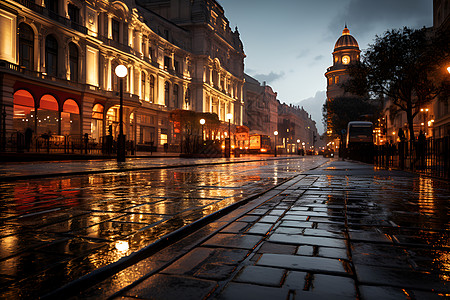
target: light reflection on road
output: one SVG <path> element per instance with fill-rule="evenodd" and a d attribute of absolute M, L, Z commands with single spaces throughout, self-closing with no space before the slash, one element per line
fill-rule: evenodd
<path fill-rule="evenodd" d="M 268 189 L 302 171 L 323 163 L 327 159 L 310 157 L 301 159 L 277 160 L 222 165 L 87 175 L 46 179 L 25 180 L 0 184 L 0 216 L 4 221 L 0 228 L 0 266 L 3 288 L 7 287 L 6 295 L 15 296 L 19 294 L 31 296 L 54 289 L 91 271 L 116 261 L 122 257 L 142 248 L 173 231 L 245 198 Z"/>

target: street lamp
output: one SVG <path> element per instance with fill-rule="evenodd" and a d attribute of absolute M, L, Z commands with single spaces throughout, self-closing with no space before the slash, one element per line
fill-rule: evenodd
<path fill-rule="evenodd" d="M 446 68 L 448 69 L 447 70 L 450 75 L 450 66 Z"/>
<path fill-rule="evenodd" d="M 275 145 L 274 150 L 274 156 L 277 157 L 277 139 L 278 131 L 274 131 L 274 137 L 275 135 L 274 142 L 274 147 Z"/>
<path fill-rule="evenodd" d="M 300 139 L 297 139 L 297 154 L 300 155 L 299 147 Z"/>
<path fill-rule="evenodd" d="M 205 127 L 203 127 L 205 123 L 205 119 L 201 118 L 203 119 L 199 119 L 201 120 L 199 121 L 202 127 L 201 126 L 202 130 L 202 145 L 203 147 L 204 139 L 204 132 L 203 128 Z"/>
<path fill-rule="evenodd" d="M 226 157 L 231 157 L 231 120 L 233 116 L 231 113 L 227 113 L 226 116 L 226 117 L 228 120 L 228 135 L 227 139 L 228 141 L 228 145 L 226 147 Z"/>
<path fill-rule="evenodd" d="M 119 120 L 119 133 L 118 137 L 117 158 L 117 162 L 125 162 L 125 141 L 123 131 L 123 78 L 128 75 L 127 74 L 127 68 L 123 65 L 118 65 L 115 69 L 115 73 L 119 78 L 120 93 Z"/>

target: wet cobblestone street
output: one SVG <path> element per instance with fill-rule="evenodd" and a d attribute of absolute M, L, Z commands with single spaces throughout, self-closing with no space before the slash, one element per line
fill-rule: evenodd
<path fill-rule="evenodd" d="M 304 171 L 322 164 L 326 159 L 318 157 L 312 158 L 259 161 L 235 164 L 197 166 L 152 170 L 127 171 L 110 173 L 90 174 L 18 180 L 0 183 L 0 217 L 2 221 L 0 227 L 0 273 L 2 298 L 9 299 L 21 298 L 28 299 L 43 295 L 56 289 L 71 281 L 114 262 L 156 241 L 165 235 L 245 198 L 261 193 Z M 15 176 L 31 175 L 36 167 L 31 166 L 24 172 L 13 172 Z M 76 172 L 96 169 L 78 164 L 73 168 Z M 58 174 L 58 170 L 48 169 L 49 174 Z M 130 167 L 140 167 L 137 162 Z M 64 173 L 70 173 L 66 167 Z M 2 175 L 7 176 L 7 169 Z"/>
<path fill-rule="evenodd" d="M 368 299 L 448 299 L 450 295 L 449 217 L 450 211 L 448 182 L 397 171 L 374 170 L 372 166 L 335 160 L 324 166 L 301 174 L 188 237 L 81 293 L 79 298 L 144 299 Z"/>

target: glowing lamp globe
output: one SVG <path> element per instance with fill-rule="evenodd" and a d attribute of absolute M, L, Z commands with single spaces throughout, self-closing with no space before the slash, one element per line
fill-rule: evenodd
<path fill-rule="evenodd" d="M 127 68 L 123 65 L 118 65 L 115 69 L 115 73 L 118 77 L 122 78 L 126 76 L 127 76 Z"/>

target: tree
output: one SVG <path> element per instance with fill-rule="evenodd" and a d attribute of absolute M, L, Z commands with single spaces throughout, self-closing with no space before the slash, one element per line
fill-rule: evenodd
<path fill-rule="evenodd" d="M 174 129 L 174 133 L 181 134 L 181 141 L 183 152 L 189 154 L 194 153 L 198 151 L 200 146 L 200 142 L 202 135 L 202 127 L 199 122 L 201 118 L 205 119 L 205 124 L 204 129 L 211 131 L 213 136 L 219 130 L 220 122 L 216 113 L 204 113 L 187 110 L 175 109 L 170 112 L 170 119 L 173 123 Z"/>
<path fill-rule="evenodd" d="M 327 101 L 323 106 L 323 112 L 324 122 L 327 122 L 327 131 L 331 130 L 333 135 L 338 135 L 342 141 L 344 141 L 344 137 L 347 126 L 350 121 L 362 120 L 369 121 L 373 121 L 377 116 L 379 109 L 375 101 L 366 98 L 352 97 L 339 97 Z"/>
<path fill-rule="evenodd" d="M 437 97 L 444 90 L 445 86 L 442 79 L 444 74 L 442 70 L 446 60 L 448 61 L 450 48 L 448 34 L 435 34 L 428 29 L 412 29 L 405 27 L 401 29 L 394 29 L 386 32 L 381 36 L 376 36 L 374 44 L 370 45 L 362 56 L 362 61 L 348 67 L 351 78 L 344 86 L 345 90 L 355 94 L 368 95 L 373 99 L 378 98 L 388 98 L 400 110 L 406 112 L 410 135 L 410 139 L 414 140 L 413 120 L 423 107 Z"/>

